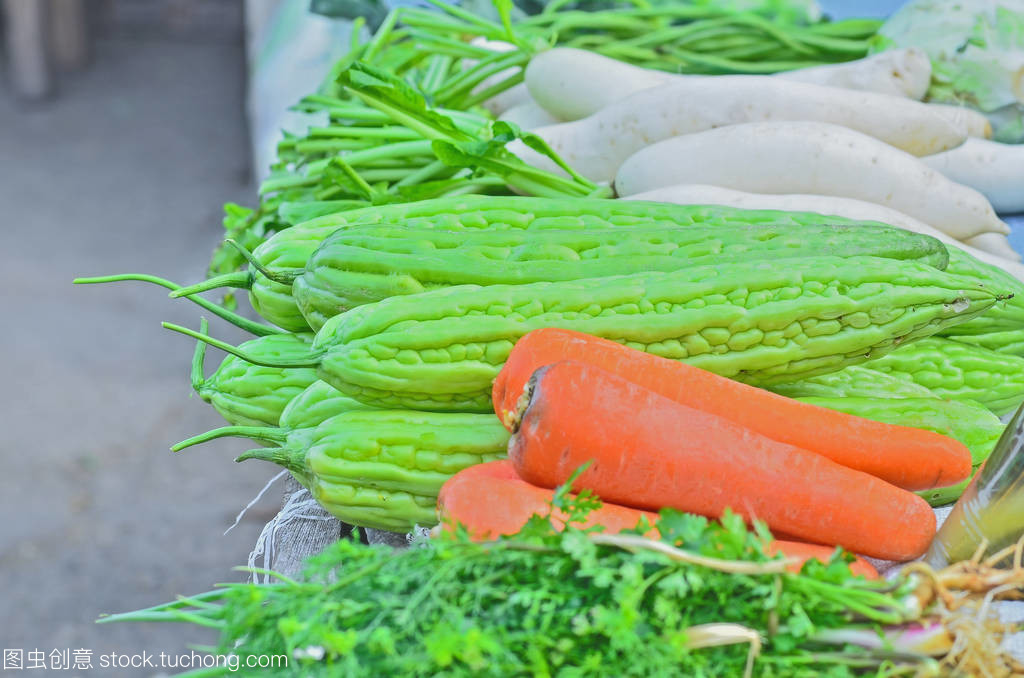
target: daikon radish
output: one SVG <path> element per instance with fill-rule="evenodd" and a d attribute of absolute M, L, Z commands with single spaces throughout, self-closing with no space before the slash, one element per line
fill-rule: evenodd
<path fill-rule="evenodd" d="M 802 194 L 790 194 L 784 195 L 749 193 L 713 186 L 697 184 L 683 184 L 665 187 L 633 195 L 625 199 L 679 204 L 722 205 L 746 209 L 760 209 L 810 212 L 859 220 L 876 221 L 914 232 L 935 237 L 946 245 L 956 247 L 979 260 L 1002 269 L 1019 280 L 1024 281 L 1024 265 L 976 248 L 957 240 L 929 225 L 895 210 L 876 204 L 843 197 Z"/>
<path fill-rule="evenodd" d="M 558 121 L 531 99 L 530 100 L 510 108 L 499 116 L 499 120 L 511 122 L 526 130 L 530 130 L 558 123 Z"/>
<path fill-rule="evenodd" d="M 828 122 L 857 130 L 915 155 L 927 155 L 963 144 L 967 134 L 925 104 L 907 99 L 755 76 L 720 76 L 678 81 L 637 92 L 585 119 L 536 129 L 535 133 L 546 141 L 574 169 L 595 182 L 610 181 L 624 160 L 645 146 L 672 137 L 741 123 L 782 120 Z M 558 167 L 548 158 L 520 144 L 508 147 L 530 164 L 553 171 Z"/>
<path fill-rule="evenodd" d="M 535 101 L 558 120 L 571 121 L 584 118 L 638 91 L 664 84 L 675 78 L 699 78 L 704 76 L 674 76 L 668 73 L 639 67 L 586 50 L 563 47 L 558 47 L 540 53 L 532 57 L 525 71 L 525 83 Z"/>
<path fill-rule="evenodd" d="M 887 51 L 858 60 L 838 64 L 817 66 L 777 73 L 773 77 L 822 85 L 867 91 L 919 100 L 923 99 L 931 81 L 931 62 L 927 54 L 919 48 L 907 48 Z"/>
<path fill-rule="evenodd" d="M 1024 212 L 1024 145 L 1007 144 L 981 139 L 968 139 L 965 143 L 954 149 L 922 158 L 923 162 L 952 180 L 971 187 L 985 195 L 998 213 L 1009 213 Z"/>
<path fill-rule="evenodd" d="M 968 107 L 944 104 L 930 103 L 927 105 L 936 113 L 944 117 L 952 124 L 963 131 L 969 137 L 988 139 L 992 137 L 992 126 L 987 117 L 983 114 Z"/>
<path fill-rule="evenodd" d="M 616 174 L 615 187 L 620 196 L 630 196 L 664 186 L 686 183 L 705 183 L 749 192 L 777 194 L 805 193 L 846 197 L 884 205 L 924 222 L 960 240 L 986 232 L 1009 233 L 1009 227 L 997 217 L 989 202 L 976 190 L 952 182 L 911 155 L 854 130 L 832 124 L 805 122 L 761 122 L 736 125 L 677 137 L 648 146 L 627 159 Z"/>
<path fill-rule="evenodd" d="M 525 81 L 531 95 L 539 105 L 560 120 L 569 121 L 584 118 L 633 93 L 672 81 L 702 79 L 721 76 L 678 75 L 639 67 L 586 50 L 558 46 L 534 56 L 526 68 Z M 921 100 L 930 82 L 931 65 L 927 55 L 921 49 L 909 48 L 889 51 L 859 60 L 833 65 L 819 66 L 778 73 L 768 77 L 842 88 L 867 91 Z"/>
<path fill-rule="evenodd" d="M 1005 235 L 994 233 L 985 233 L 966 239 L 964 242 L 970 246 L 984 251 L 1013 262 L 1021 262 L 1021 255 L 1013 249 Z"/>

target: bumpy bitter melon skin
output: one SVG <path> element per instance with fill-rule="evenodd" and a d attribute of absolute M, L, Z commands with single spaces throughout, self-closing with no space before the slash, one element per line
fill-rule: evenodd
<path fill-rule="evenodd" d="M 310 328 L 291 295 L 291 285 L 273 281 L 256 271 L 250 268 L 249 301 L 255 311 L 266 320 L 291 332 L 311 332 Z M 327 234 L 310 233 L 300 227 L 292 227 L 277 233 L 254 250 L 253 255 L 264 267 L 273 270 L 301 269 Z"/>
<path fill-rule="evenodd" d="M 196 385 L 196 391 L 201 398 L 211 404 L 230 424 L 253 426 L 278 426 L 282 412 L 293 398 L 318 379 L 315 368 L 281 368 L 258 366 L 229 354 L 211 376 Z M 239 348 L 264 358 L 286 360 L 308 355 L 312 338 L 310 334 L 277 334 L 257 338 L 243 343 Z"/>
<path fill-rule="evenodd" d="M 561 327 L 605 337 L 660 356 L 680 360 L 725 376 L 758 385 L 786 382 L 833 371 L 879 356 L 900 345 L 980 314 L 996 301 L 998 292 L 924 264 L 871 257 L 786 259 L 784 266 L 764 261 L 694 267 L 668 273 L 650 273 L 566 282 L 487 286 L 463 285 L 407 296 L 400 296 L 361 306 L 331 319 L 316 336 L 313 349 L 320 355 L 319 376 L 346 394 L 372 405 L 443 411 L 490 411 L 490 386 L 514 344 L 525 332 L 542 327 Z"/>
<path fill-rule="evenodd" d="M 924 398 L 941 399 L 938 395 L 903 375 L 885 373 L 867 368 L 862 365 L 852 365 L 835 372 L 815 376 L 789 383 L 773 384 L 769 390 L 788 397 L 801 399 L 806 398 L 873 398 L 877 399 L 896 398 Z"/>
<path fill-rule="evenodd" d="M 293 429 L 314 428 L 327 419 L 341 413 L 349 411 L 375 409 L 370 406 L 342 394 L 332 386 L 321 380 L 316 380 L 292 399 L 281 413 L 279 427 Z"/>
<path fill-rule="evenodd" d="M 864 365 L 868 368 L 908 378 L 932 391 L 941 397 L 957 400 L 973 400 L 985 406 L 997 415 L 1004 415 L 1016 409 L 1024 399 L 1024 358 L 1000 353 L 939 337 L 935 337 L 906 346 Z"/>
<path fill-rule="evenodd" d="M 719 206 L 695 206 L 620 200 L 477 196 L 458 196 L 345 211 L 312 219 L 276 233 L 253 251 L 254 258 L 266 268 L 273 270 L 302 269 L 317 247 L 332 233 L 339 229 L 360 225 L 386 225 L 454 231 L 495 230 L 579 230 L 626 227 L 705 226 L 776 224 L 799 226 L 827 224 L 848 225 L 880 224 L 809 213 L 768 210 L 748 210 Z M 290 331 L 308 331 L 309 327 L 291 295 L 291 285 L 274 282 L 249 267 L 250 302 L 260 315 L 270 322 Z"/>
<path fill-rule="evenodd" d="M 892 397 L 800 397 L 800 401 L 885 423 L 923 429 L 951 437 L 967 446 L 972 455 L 972 467 L 976 470 L 988 457 L 1003 432 L 1004 425 L 998 417 L 983 406 L 975 402 L 946 400 L 935 397 Z M 952 486 L 925 490 L 916 492 L 934 506 L 941 506 L 955 501 L 966 487 L 969 479 Z"/>
<path fill-rule="evenodd" d="M 493 415 L 421 412 L 394 410 L 346 411 L 326 420 L 310 432 L 308 428 L 297 436 L 290 435 L 284 447 L 253 450 L 239 458 L 258 458 L 276 462 L 291 471 L 325 509 L 340 520 L 358 526 L 406 533 L 417 525 L 427 527 L 437 524 L 436 505 L 438 492 L 445 481 L 463 468 L 505 457 L 509 434 Z"/>
<path fill-rule="evenodd" d="M 317 330 L 331 317 L 351 308 L 397 295 L 416 293 L 461 284 L 521 284 L 544 281 L 559 281 L 658 271 L 670 271 L 689 266 L 770 259 L 775 260 L 821 255 L 849 257 L 866 255 L 905 260 L 918 260 L 944 270 L 949 259 L 944 245 L 936 239 L 897 229 L 866 224 L 854 226 L 823 224 L 789 225 L 760 224 L 748 225 L 643 227 L 577 230 L 482 230 L 463 232 L 390 226 L 355 226 L 334 231 L 308 260 L 303 274 L 292 283 L 292 295 L 310 326 Z"/>
<path fill-rule="evenodd" d="M 1020 329 L 967 335 L 953 334 L 942 334 L 943 337 L 957 342 L 972 345 L 998 353 L 1018 357 L 1024 357 L 1024 325 Z"/>
<path fill-rule="evenodd" d="M 1003 270 L 978 260 L 956 247 L 947 248 L 949 257 L 947 272 L 973 277 L 984 285 L 1002 289 L 1013 296 L 998 303 L 985 313 L 967 322 L 943 331 L 940 335 L 986 335 L 992 333 L 1017 332 L 1017 343 L 1024 342 L 1024 283 Z"/>

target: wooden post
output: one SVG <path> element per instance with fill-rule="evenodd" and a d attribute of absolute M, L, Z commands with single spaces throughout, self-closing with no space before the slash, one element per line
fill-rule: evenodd
<path fill-rule="evenodd" d="M 16 95 L 27 100 L 37 100 L 49 96 L 53 90 L 53 80 L 47 53 L 47 2 L 40 0 L 3 0 L 4 17 L 7 31 L 6 38 L 7 58 L 11 85 Z"/>
<path fill-rule="evenodd" d="M 50 52 L 54 65 L 62 71 L 76 71 L 85 67 L 89 61 L 90 51 L 88 24 L 84 0 L 50 0 L 49 39 Z"/>

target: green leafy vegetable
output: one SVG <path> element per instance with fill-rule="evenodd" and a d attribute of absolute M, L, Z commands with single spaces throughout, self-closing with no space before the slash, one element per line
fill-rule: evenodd
<path fill-rule="evenodd" d="M 470 542 L 462 528 L 449 536 L 419 541 L 405 551 L 341 540 L 310 561 L 301 582 L 282 577 L 275 585 L 229 584 L 214 592 L 137 612 L 109 617 L 102 621 L 180 621 L 210 625 L 221 630 L 218 652 L 247 656 L 287 653 L 290 667 L 260 674 L 286 676 L 598 676 L 740 676 L 749 671 L 768 676 L 844 676 L 885 667 L 895 676 L 929 664 L 924 656 L 844 646 L 824 652 L 814 637 L 825 630 L 902 622 L 901 591 L 886 582 L 869 582 L 851 575 L 846 559 L 837 555 L 828 565 L 811 560 L 798 575 L 784 571 L 784 562 L 764 555 L 764 527 L 751 532 L 736 514 L 727 514 L 720 522 L 667 510 L 660 519 L 661 542 L 641 537 L 647 526 L 613 536 L 571 525 L 557 533 L 547 518 L 535 516 L 518 535 L 486 544 Z M 557 492 L 553 502 L 578 522 L 600 502 L 584 491 L 574 498 L 567 492 L 571 482 Z"/>

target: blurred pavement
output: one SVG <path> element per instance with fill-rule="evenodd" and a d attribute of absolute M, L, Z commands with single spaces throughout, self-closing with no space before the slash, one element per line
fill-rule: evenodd
<path fill-rule="evenodd" d="M 0 516 L 0 648 L 93 650 L 93 669 L 80 675 L 146 676 L 151 670 L 99 670 L 95 659 L 100 653 L 182 652 L 187 643 L 210 643 L 215 636 L 178 625 L 132 624 L 94 625 L 99 614 L 140 608 L 210 589 L 215 582 L 245 578 L 230 568 L 244 563 L 264 522 L 277 511 L 280 487 L 270 492 L 232 533 L 221 536 L 239 511 L 276 471 L 262 462 L 233 463 L 233 455 L 252 446 L 241 440 L 218 441 L 175 455 L 167 449 L 173 442 L 224 423 L 208 405 L 190 394 L 188 375 L 193 342 L 159 327 L 162 319 L 197 328 L 200 310 L 185 300 L 169 301 L 165 289 L 141 283 L 71 286 L 73 277 L 142 271 L 185 283 L 201 280 L 210 251 L 221 237 L 221 204 L 227 200 L 254 203 L 254 189 L 247 184 L 249 147 L 243 115 L 244 66 L 242 44 L 136 40 L 99 40 L 94 64 L 87 72 L 66 79 L 55 102 L 22 108 L 0 87 L 0 351 L 4 380 L 0 398 Z M 244 336 L 217 320 L 210 331 L 232 342 Z M 208 355 L 207 373 L 221 360 L 220 352 Z"/>

